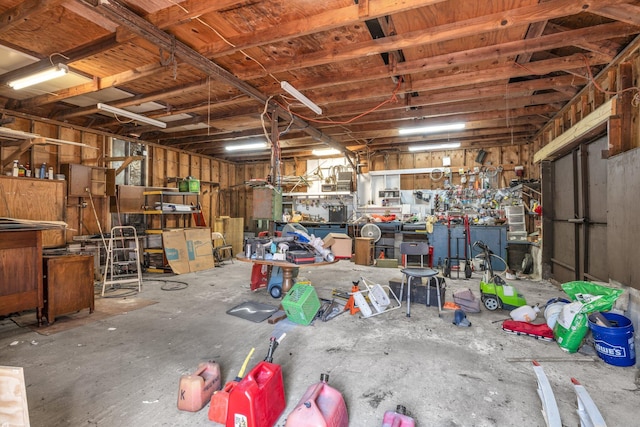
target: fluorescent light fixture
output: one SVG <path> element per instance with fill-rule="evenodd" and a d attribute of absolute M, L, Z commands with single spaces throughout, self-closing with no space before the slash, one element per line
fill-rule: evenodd
<path fill-rule="evenodd" d="M 437 125 L 427 126 L 423 127 L 405 128 L 398 130 L 399 135 L 408 135 L 417 134 L 434 133 L 457 130 L 461 130 L 465 128 L 465 123 L 451 123 L 453 124 Z"/>
<path fill-rule="evenodd" d="M 267 148 L 267 143 L 265 142 L 252 142 L 254 143 L 239 144 L 233 145 L 229 145 L 225 147 L 226 151 L 252 150 L 257 150 Z"/>
<path fill-rule="evenodd" d="M 330 148 L 326 149 L 316 149 L 312 150 L 312 154 L 316 156 L 323 156 L 336 155 L 342 153 L 338 150 L 333 148 Z"/>
<path fill-rule="evenodd" d="M 292 85 L 285 81 L 281 81 L 281 88 L 287 92 L 298 100 L 318 115 L 322 115 L 322 109 L 295 88 Z"/>
<path fill-rule="evenodd" d="M 420 145 L 411 146 L 407 149 L 412 152 L 421 151 L 439 150 L 459 148 L 461 144 L 458 141 L 453 143 L 434 144 L 430 145 Z"/>
<path fill-rule="evenodd" d="M 167 124 L 164 122 L 141 115 L 133 112 L 115 107 L 102 103 L 98 103 L 97 106 L 98 110 L 111 113 L 117 116 L 121 116 L 126 117 L 138 122 L 147 124 L 162 128 L 166 128 Z"/>
<path fill-rule="evenodd" d="M 68 73 L 69 71 L 68 67 L 64 64 L 60 63 L 52 67 L 34 74 L 8 82 L 8 85 L 15 90 L 17 90 L 60 77 Z"/>

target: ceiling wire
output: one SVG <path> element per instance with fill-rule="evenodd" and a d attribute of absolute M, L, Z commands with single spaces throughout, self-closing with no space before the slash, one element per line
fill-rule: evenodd
<path fill-rule="evenodd" d="M 389 98 L 376 106 L 350 119 L 345 121 L 323 120 L 314 119 L 297 113 L 291 113 L 294 115 L 306 121 L 311 122 L 322 124 L 331 124 L 342 125 L 349 124 L 360 118 L 361 118 L 377 110 L 388 103 L 392 102 L 397 103 L 397 94 L 401 86 L 402 80 L 400 78 L 396 86 L 396 87 Z M 278 103 L 281 107 L 286 108 L 279 103 Z"/>
<path fill-rule="evenodd" d="M 49 60 L 52 65 L 56 65 L 53 62 L 52 57 L 55 56 L 59 56 L 63 57 L 66 61 L 70 60 L 70 58 L 61 53 L 55 52 L 49 55 Z"/>
<path fill-rule="evenodd" d="M 588 57 L 582 53 L 581 55 L 586 65 L 587 72 L 589 81 L 593 84 L 596 89 L 605 94 L 612 95 L 616 95 L 621 94 L 628 91 L 635 90 L 636 92 L 633 98 L 633 105 L 636 106 L 640 105 L 640 88 L 637 86 L 633 86 L 623 89 L 619 91 L 613 91 L 607 90 L 601 87 L 597 82 L 594 77 L 592 73 L 591 68 Z"/>
<path fill-rule="evenodd" d="M 346 125 L 377 110 L 388 103 L 393 102 L 397 102 L 397 94 L 401 86 L 403 79 L 399 77 L 397 85 L 389 99 L 386 100 L 374 107 L 346 121 L 320 120 L 315 119 L 304 116 L 304 115 L 292 112 L 289 107 L 284 106 L 277 101 L 276 104 L 288 111 L 292 115 L 292 123 L 286 128 L 287 132 L 293 122 L 293 115 L 307 121 L 322 124 L 329 124 Z M 212 31 L 224 42 L 233 48 L 237 48 L 237 46 L 224 37 L 220 32 L 204 21 L 199 16 L 197 17 L 193 18 Z M 269 76 L 279 83 L 282 82 L 270 72 L 256 59 L 247 53 L 242 49 L 238 49 L 241 53 L 254 62 Z M 190 13 L 188 9 L 172 0 L 168 0 L 186 13 Z M 266 136 L 266 129 L 263 122 L 263 128 Z"/>
<path fill-rule="evenodd" d="M 219 31 L 214 28 L 209 24 L 205 22 L 198 16 L 193 18 L 212 31 L 224 42 L 233 48 L 237 48 L 238 47 L 225 38 Z M 242 48 L 238 51 L 257 64 L 271 77 L 277 82 L 280 83 L 280 81 L 271 73 L 257 60 L 253 57 L 245 52 Z M 182 9 L 185 13 L 190 14 L 189 10 L 180 4 L 177 3 L 173 0 L 168 0 L 172 3 Z"/>

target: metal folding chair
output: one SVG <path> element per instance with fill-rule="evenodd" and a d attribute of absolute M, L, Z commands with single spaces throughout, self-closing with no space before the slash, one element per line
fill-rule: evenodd
<path fill-rule="evenodd" d="M 410 318 L 410 310 L 411 294 L 410 287 L 413 278 L 428 278 L 427 287 L 427 305 L 429 305 L 430 299 L 430 287 L 435 284 L 438 302 L 438 312 L 440 317 L 442 303 L 440 293 L 440 287 L 436 277 L 434 277 L 438 274 L 437 270 L 424 267 L 424 256 L 429 256 L 429 245 L 425 242 L 404 242 L 400 244 L 400 250 L 403 260 L 403 269 L 401 270 L 403 275 L 401 284 L 399 300 L 402 301 L 405 281 L 407 282 L 407 312 L 406 316 Z M 420 255 L 420 267 L 407 267 L 406 257 L 412 255 Z"/>
<path fill-rule="evenodd" d="M 219 232 L 212 232 L 213 253 L 215 261 L 221 264 L 225 261 L 230 259 L 233 264 L 233 247 L 231 244 L 227 244 L 223 234 Z"/>

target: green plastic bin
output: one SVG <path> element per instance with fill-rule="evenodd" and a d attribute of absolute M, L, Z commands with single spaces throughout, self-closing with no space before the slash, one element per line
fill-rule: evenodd
<path fill-rule="evenodd" d="M 316 291 L 313 286 L 304 284 L 296 283 L 285 296 L 282 301 L 282 305 L 288 319 L 295 323 L 306 325 L 310 324 L 315 317 L 321 305 Z"/>

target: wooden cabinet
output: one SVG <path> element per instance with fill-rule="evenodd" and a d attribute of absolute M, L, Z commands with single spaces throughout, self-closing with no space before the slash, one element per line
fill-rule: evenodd
<path fill-rule="evenodd" d="M 90 195 L 99 197 L 104 196 L 115 196 L 115 170 L 93 166 L 89 166 L 80 164 L 60 164 L 60 172 L 64 174 L 68 183 L 68 196 L 73 197 L 87 197 Z"/>
<path fill-rule="evenodd" d="M 42 273 L 42 232 L 38 230 L 1 230 L 0 235 L 0 315 L 5 315 L 29 309 L 37 309 L 38 324 L 41 324 L 43 302 Z"/>
<path fill-rule="evenodd" d="M 92 314 L 94 310 L 94 266 L 93 255 L 64 255 L 62 256 L 47 256 L 43 257 L 44 295 L 44 314 L 49 324 L 54 323 L 56 316 L 75 312 L 88 307 Z"/>
<path fill-rule="evenodd" d="M 374 240 L 370 238 L 356 237 L 355 240 L 355 252 L 354 263 L 358 265 L 364 265 L 368 266 L 373 264 L 374 258 Z"/>

